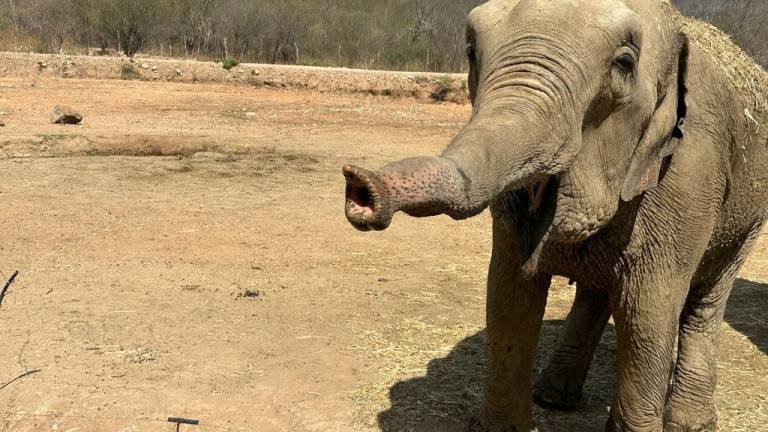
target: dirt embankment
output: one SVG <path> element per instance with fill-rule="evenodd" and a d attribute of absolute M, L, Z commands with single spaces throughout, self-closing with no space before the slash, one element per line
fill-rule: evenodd
<path fill-rule="evenodd" d="M 84 56 L 8 53 L 4 52 L 0 54 L 0 78 L 55 78 L 114 79 L 192 83 L 228 83 L 259 87 L 304 89 L 321 92 L 347 94 L 364 94 L 399 97 L 410 97 L 462 103 L 468 103 L 468 95 L 466 75 L 363 70 L 340 68 L 252 64 L 241 64 L 229 70 L 224 69 L 220 63 L 149 57 L 138 57 L 134 58 L 101 56 L 97 57 Z"/>

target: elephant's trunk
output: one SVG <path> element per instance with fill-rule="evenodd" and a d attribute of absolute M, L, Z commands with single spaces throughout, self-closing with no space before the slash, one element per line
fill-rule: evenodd
<path fill-rule="evenodd" d="M 540 205 L 545 187 L 533 188 L 535 184 L 547 180 L 548 176 L 561 172 L 570 162 L 574 153 L 573 146 L 564 145 L 560 138 L 553 137 L 552 129 L 533 128 L 529 121 L 512 121 L 495 117 L 474 121 L 455 138 L 441 157 L 429 157 L 406 159 L 388 165 L 376 172 L 353 166 L 345 166 L 343 170 L 346 180 L 346 217 L 359 230 L 382 230 L 388 227 L 395 212 L 402 211 L 412 216 L 421 217 L 446 214 L 455 219 L 464 219 L 480 213 L 501 193 L 518 188 L 529 187 L 532 193 L 530 200 L 531 206 Z"/>
<path fill-rule="evenodd" d="M 458 219 L 467 213 L 466 200 L 461 198 L 467 185 L 457 166 L 448 159 L 436 157 L 425 157 L 402 160 L 388 165 L 376 173 L 354 166 L 344 166 L 343 171 L 347 181 L 346 194 L 346 216 L 351 224 L 361 230 L 382 230 L 388 227 L 395 212 L 404 211 L 413 216 L 429 216 L 446 213 Z"/>

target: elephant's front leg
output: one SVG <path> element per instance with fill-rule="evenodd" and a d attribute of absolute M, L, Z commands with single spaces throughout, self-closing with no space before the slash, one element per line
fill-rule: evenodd
<path fill-rule="evenodd" d="M 536 430 L 532 417 L 532 375 L 538 338 L 551 276 L 538 276 L 528 280 L 522 278 L 519 271 L 521 263 L 514 239 L 510 237 L 502 223 L 495 222 L 492 258 L 489 271 L 487 299 L 487 327 L 488 373 L 486 386 L 485 405 L 480 419 L 469 429 L 496 432 L 528 432 Z"/>
<path fill-rule="evenodd" d="M 678 321 L 690 280 L 679 275 L 665 277 L 661 272 L 649 271 L 646 277 L 633 275 L 630 282 L 618 292 L 612 293 L 612 307 L 617 333 L 617 391 L 612 405 L 607 431 L 612 432 L 661 432 L 664 404 L 669 385 L 673 360 L 673 353 L 678 327 Z"/>
<path fill-rule="evenodd" d="M 706 276 L 691 287 L 680 321 L 680 329 L 678 339 L 678 355 L 675 370 L 674 379 L 667 403 L 665 415 L 665 432 L 710 432 L 716 430 L 717 419 L 714 395 L 716 388 L 717 360 L 717 343 L 719 331 L 726 308 L 726 303 L 738 273 L 761 232 L 762 226 L 757 224 L 740 239 L 734 239 L 735 245 L 726 246 L 713 250 L 701 267 Z"/>

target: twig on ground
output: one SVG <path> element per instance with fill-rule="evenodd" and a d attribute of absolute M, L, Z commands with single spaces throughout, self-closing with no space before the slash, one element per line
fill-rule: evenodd
<path fill-rule="evenodd" d="M 14 382 L 20 379 L 35 373 L 41 372 L 41 369 L 35 369 L 23 373 L 13 379 L 0 387 L 0 391 L 1 390 L 5 388 Z"/>
<path fill-rule="evenodd" d="M 5 284 L 1 292 L 0 293 L 0 305 L 2 305 L 2 302 L 10 286 L 15 280 L 15 279 L 19 273 L 17 269 L 10 277 Z"/>

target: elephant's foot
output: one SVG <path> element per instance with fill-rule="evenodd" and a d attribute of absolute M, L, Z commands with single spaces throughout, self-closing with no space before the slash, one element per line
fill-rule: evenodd
<path fill-rule="evenodd" d="M 717 420 L 715 419 L 702 423 L 701 421 L 690 423 L 666 420 L 663 427 L 663 432 L 715 432 L 717 429 Z M 621 432 L 635 429 L 626 428 L 626 425 L 620 425 L 613 421 L 609 421 L 606 427 L 606 432 Z"/>
<path fill-rule="evenodd" d="M 470 420 L 467 428 L 467 432 L 538 432 L 538 430 L 535 426 L 523 428 L 519 428 L 513 425 L 500 425 L 494 424 L 493 426 L 489 426 L 483 411 L 473 416 Z"/>
<path fill-rule="evenodd" d="M 707 408 L 699 407 L 693 409 L 687 408 L 690 406 L 682 403 L 673 397 L 668 403 L 665 408 L 664 427 L 663 432 L 713 432 L 717 430 L 717 419 L 716 410 L 714 404 L 710 403 Z"/>
<path fill-rule="evenodd" d="M 488 430 L 483 420 L 481 415 L 474 415 L 470 420 L 467 428 L 467 432 L 487 432 Z"/>
<path fill-rule="evenodd" d="M 666 423 L 664 427 L 664 432 L 715 432 L 717 428 L 717 422 L 713 420 L 713 421 L 707 423 L 694 426 L 682 425 L 677 423 L 671 422 Z"/>
<path fill-rule="evenodd" d="M 551 408 L 563 410 L 569 410 L 577 408 L 580 403 L 582 396 L 581 385 L 574 389 L 566 383 L 558 383 L 550 377 L 549 373 L 545 370 L 537 379 L 534 388 L 534 401 L 539 405 L 546 408 Z"/>
<path fill-rule="evenodd" d="M 699 415 L 691 413 L 684 413 L 679 411 L 668 413 L 665 421 L 664 432 L 715 432 L 717 428 L 717 417 L 711 413 L 702 413 Z"/>

